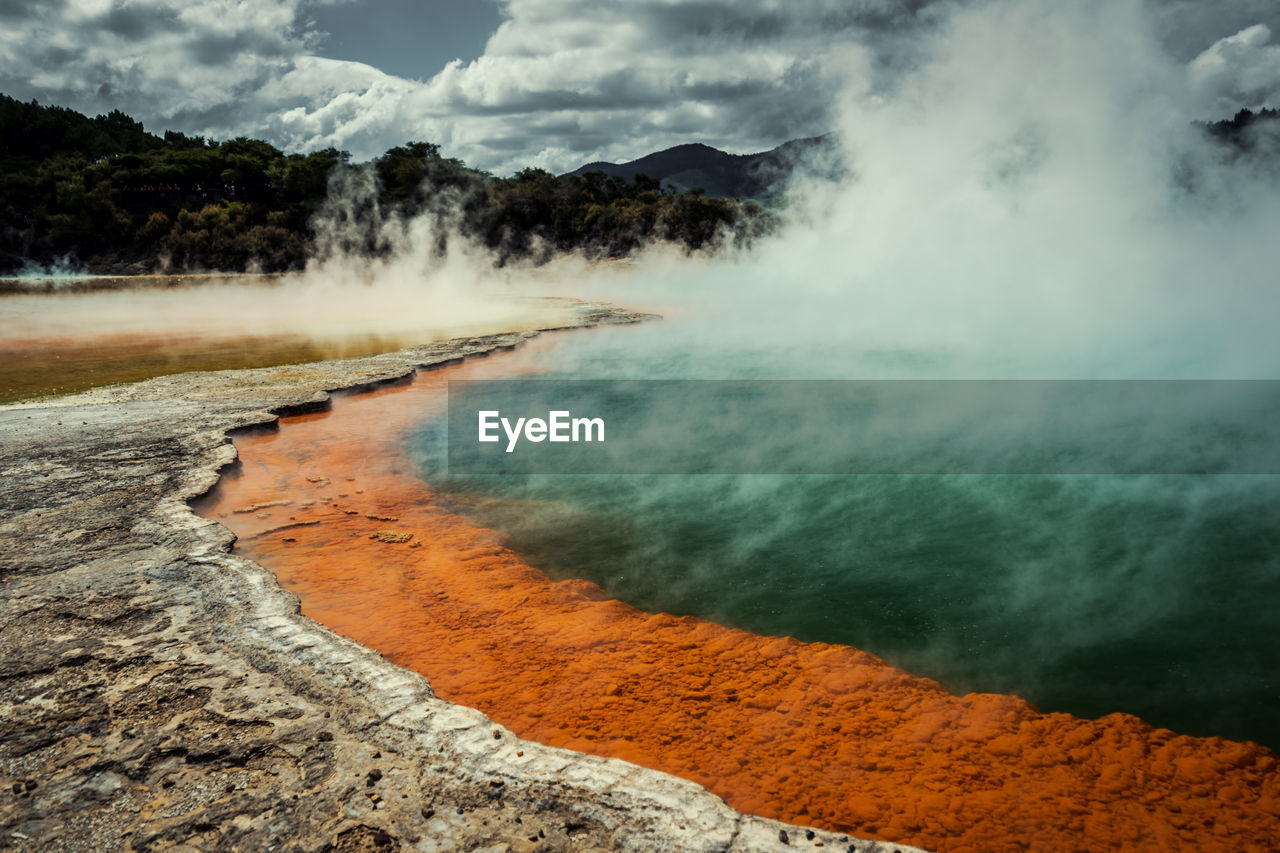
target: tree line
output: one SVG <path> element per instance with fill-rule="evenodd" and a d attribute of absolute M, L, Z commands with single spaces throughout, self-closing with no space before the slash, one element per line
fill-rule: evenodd
<path fill-rule="evenodd" d="M 14 273 L 33 266 L 65 265 L 85 271 L 117 274 L 159 271 L 285 271 L 301 269 L 318 248 L 319 215 L 338 189 L 362 181 L 372 191 L 355 199 L 354 216 L 377 213 L 375 218 L 432 216 L 451 225 L 439 234 L 460 234 L 491 249 L 499 265 L 522 259 L 542 262 L 559 253 L 580 252 L 591 258 L 622 257 L 651 241 L 668 241 L 688 251 L 716 249 L 728 243 L 745 243 L 776 226 L 776 216 L 754 202 L 708 197 L 698 190 L 674 192 L 641 174 L 628 181 L 598 173 L 558 176 L 534 167 L 502 179 L 441 155 L 438 146 L 420 141 L 396 147 L 366 163 L 352 163 L 349 153 L 330 148 L 305 154 L 286 154 L 265 141 L 241 137 L 220 142 L 169 131 L 159 137 L 119 110 L 91 118 L 69 109 L 23 102 L 0 94 L 0 273 Z M 353 249 L 375 255 L 391 249 L 372 235 Z"/>
<path fill-rule="evenodd" d="M 1200 123 L 1200 127 L 1214 139 L 1242 150 L 1253 150 L 1269 137 L 1273 142 L 1276 134 L 1280 132 L 1280 109 L 1263 108 L 1257 112 L 1244 107 L 1230 119 L 1213 122 Z"/>

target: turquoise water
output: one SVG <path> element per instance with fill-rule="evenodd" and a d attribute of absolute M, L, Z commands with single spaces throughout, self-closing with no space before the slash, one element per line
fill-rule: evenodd
<path fill-rule="evenodd" d="M 1005 692 L 1024 696 L 1042 709 L 1093 717 L 1120 710 L 1181 732 L 1280 744 L 1280 630 L 1280 477 L 1263 475 L 873 475 L 836 477 L 783 475 L 647 475 L 442 477 L 439 423 L 422 428 L 415 440 L 418 462 L 454 508 L 501 532 L 530 563 L 554 578 L 586 577 L 615 597 L 646 610 L 695 615 L 758 633 L 854 645 L 957 691 Z M 800 366 L 825 377 L 937 374 L 938 354 L 835 351 L 825 345 L 820 354 L 692 344 L 685 323 L 666 327 L 570 336 L 544 357 L 547 375 L 572 378 L 796 376 Z M 763 429 L 758 440 L 766 451 L 774 431 Z M 698 425 L 674 423 L 673 435 Z"/>

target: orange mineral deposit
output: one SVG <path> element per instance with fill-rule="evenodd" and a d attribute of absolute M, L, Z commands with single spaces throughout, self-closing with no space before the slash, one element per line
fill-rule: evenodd
<path fill-rule="evenodd" d="M 745 812 L 941 851 L 1213 850 L 1266 851 L 1280 845 L 1280 778 L 1275 754 L 1255 744 L 1179 735 L 1120 713 L 1093 720 L 1040 712 L 1018 697 L 991 694 L 951 695 L 933 680 L 915 677 L 855 648 L 759 636 L 692 618 L 640 612 L 584 581 L 552 582 L 504 546 L 497 535 L 445 510 L 402 452 L 405 433 L 429 411 L 443 407 L 447 379 L 505 377 L 524 372 L 541 343 L 526 351 L 499 355 L 420 375 L 413 384 L 337 400 L 329 412 L 284 418 L 279 431 L 237 438 L 242 465 L 200 508 L 238 533 L 238 551 L 268 567 L 301 598 L 304 613 L 429 678 L 439 696 L 480 709 L 526 739 L 617 758 L 694 779 Z"/>

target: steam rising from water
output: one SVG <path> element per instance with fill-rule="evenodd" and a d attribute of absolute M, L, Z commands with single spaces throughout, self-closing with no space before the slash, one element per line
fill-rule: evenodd
<path fill-rule="evenodd" d="M 557 325 L 566 321 L 572 306 L 520 298 L 538 295 L 537 281 L 551 273 L 547 270 L 497 269 L 482 249 L 453 232 L 447 210 L 453 198 L 442 197 L 435 211 L 409 220 L 379 210 L 370 174 L 336 175 L 324 208 L 316 215 L 317 251 L 304 272 L 296 275 L 157 277 L 130 291 L 60 292 L 87 285 L 83 278 L 54 278 L 54 293 L 7 296 L 0 308 L 14 319 L 0 335 L 0 344 L 36 339 L 120 335 L 149 336 L 197 336 L 210 339 L 291 334 L 328 342 L 361 336 L 380 336 L 401 346 L 431 338 Z"/>
<path fill-rule="evenodd" d="M 921 52 L 928 61 L 887 93 L 873 94 L 862 84 L 868 59 L 856 46 L 826 61 L 846 75 L 840 131 L 851 176 L 843 186 L 800 183 L 791 190 L 788 229 L 756 252 L 726 263 L 673 265 L 654 258 L 624 296 L 651 292 L 658 281 L 675 304 L 695 303 L 714 315 L 720 346 L 744 343 L 792 351 L 797 340 L 821 340 L 824 374 L 876 379 L 887 375 L 1052 378 L 1275 377 L 1278 364 L 1271 319 L 1280 307 L 1272 246 L 1280 205 L 1275 176 L 1256 161 L 1231 162 L 1193 127 L 1200 101 L 1186 68 L 1161 51 L 1146 5 L 1130 0 L 1068 4 L 1028 0 L 984 3 L 954 11 Z"/>
<path fill-rule="evenodd" d="M 1229 159 L 1192 126 L 1200 102 L 1187 71 L 1157 44 L 1148 6 L 1134 0 L 1071 3 L 995 1 L 955 9 L 920 53 L 928 60 L 887 94 L 861 86 L 869 59 L 856 47 L 826 60 L 846 74 L 841 131 L 851 178 L 840 186 L 796 183 L 783 233 L 751 252 L 720 261 L 645 254 L 623 282 L 574 281 L 630 305 L 667 312 L 665 323 L 581 339 L 549 356 L 550 371 L 582 378 L 1278 378 L 1274 229 L 1280 221 L 1280 192 L 1263 159 Z M 1280 648 L 1259 630 L 1280 600 L 1280 549 L 1270 524 L 1280 504 L 1275 477 L 864 478 L 816 485 L 794 478 L 624 478 L 601 485 L 534 479 L 503 484 L 500 495 L 466 483 L 454 494 L 458 504 L 508 533 L 548 572 L 586 572 L 608 590 L 647 606 L 713 615 L 761 630 L 855 643 L 961 689 L 1014 690 L 1048 706 L 1092 714 L 1128 709 L 1179 728 L 1280 742 L 1268 710 L 1280 698 L 1267 673 Z M 671 422 L 671 442 L 694 425 Z"/>
<path fill-rule="evenodd" d="M 538 271 L 495 267 L 487 251 L 455 233 L 457 196 L 437 191 L 433 210 L 408 221 L 378 208 L 370 174 L 342 179 L 318 219 L 319 249 L 305 274 L 267 292 L 231 284 L 179 295 L 151 292 L 130 301 L 88 297 L 39 319 L 59 331 L 85 328 L 189 330 L 234 327 L 250 332 L 397 333 L 434 325 L 503 324 L 510 314 L 493 299 L 494 292 L 600 294 L 633 307 L 655 308 L 676 318 L 697 314 L 698 338 L 710 353 L 768 349 L 795 363 L 805 357 L 806 343 L 820 342 L 821 368 L 811 362 L 788 375 L 1033 378 L 1273 377 L 1278 363 L 1270 322 L 1280 307 L 1274 276 L 1274 225 L 1280 218 L 1276 176 L 1257 161 L 1230 162 L 1192 126 L 1206 102 L 1189 67 L 1166 53 L 1157 39 L 1156 11 L 1140 0 L 1064 4 L 1041 0 L 989 0 L 931 8 L 938 22 L 913 50 L 921 63 L 886 90 L 877 83 L 873 52 L 855 44 L 819 57 L 840 86 L 838 133 L 851 174 L 841 185 L 798 179 L 786 196 L 783 233 L 731 258 L 690 260 L 662 247 L 643 252 L 626 275 L 570 259 Z M 691 346 L 690 332 L 677 322 L 652 338 L 652 346 Z"/>

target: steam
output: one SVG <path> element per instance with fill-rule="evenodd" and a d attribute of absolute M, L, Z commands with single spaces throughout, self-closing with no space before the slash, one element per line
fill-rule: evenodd
<path fill-rule="evenodd" d="M 315 217 L 316 251 L 302 274 L 158 276 L 136 280 L 131 290 L 19 295 L 4 299 L 4 310 L 19 322 L 6 325 L 0 344 L 73 338 L 78 341 L 119 336 L 220 339 L 250 336 L 293 336 L 326 343 L 373 337 L 387 340 L 387 349 L 457 336 L 563 325 L 571 320 L 575 304 L 535 299 L 538 280 L 552 273 L 518 267 L 499 269 L 484 248 L 459 235 L 455 213 L 458 197 L 441 192 L 430 210 L 410 219 L 380 208 L 372 169 L 335 173 L 325 204 Z M 81 277 L 56 280 L 67 287 L 85 282 Z"/>
<path fill-rule="evenodd" d="M 656 301 L 714 314 L 714 333 L 727 347 L 747 340 L 787 352 L 801 339 L 820 339 L 825 353 L 821 375 L 872 378 L 901 375 L 1034 378 L 1273 377 L 1279 365 L 1270 321 L 1280 306 L 1273 278 L 1272 232 L 1280 214 L 1275 178 L 1256 162 L 1230 162 L 1192 123 L 1206 117 L 1192 71 L 1163 52 L 1145 5 L 1134 0 L 1064 4 L 1026 0 L 955 7 L 920 52 L 927 60 L 886 92 L 872 87 L 868 53 L 857 46 L 825 58 L 833 74 L 842 76 L 839 130 L 851 176 L 840 185 L 801 181 L 789 191 L 788 226 L 778 238 L 728 262 L 672 266 L 666 258 L 644 258 L 625 295 L 663 293 Z"/>
<path fill-rule="evenodd" d="M 84 274 L 67 254 L 48 264 L 40 264 L 27 260 L 14 276 L 0 277 L 0 280 L 7 280 L 16 286 L 21 281 L 37 280 L 51 288 L 56 288 L 72 279 L 82 278 Z"/>
<path fill-rule="evenodd" d="M 551 373 L 584 378 L 1275 379 L 1280 368 L 1274 229 L 1280 215 L 1276 178 L 1261 161 L 1228 157 L 1191 124 L 1206 118 L 1202 74 L 1166 54 L 1147 3 L 995 1 L 950 6 L 918 53 L 926 60 L 886 90 L 875 84 L 870 53 L 857 45 L 823 58 L 841 79 L 839 129 L 850 177 L 836 186 L 802 179 L 789 189 L 784 231 L 754 249 L 724 258 L 677 259 L 658 251 L 643 253 L 624 277 L 585 272 L 566 285 L 668 315 L 663 323 L 583 338 L 541 357 Z M 855 643 L 959 689 L 1013 690 L 1053 708 L 1092 714 L 1127 710 L 1185 730 L 1280 742 L 1259 662 L 1276 649 L 1253 629 L 1274 605 L 1280 560 L 1258 519 L 1274 518 L 1278 497 L 1275 477 L 956 477 L 805 481 L 798 478 L 621 478 L 601 487 L 533 479 L 504 484 L 493 508 L 468 498 L 524 543 L 546 542 L 578 509 L 600 535 L 557 542 L 586 554 L 545 560 L 550 571 L 577 570 L 642 606 L 698 612 L 766 631 Z M 669 441 L 696 426 L 672 420 Z M 1213 576 L 1225 564 L 1235 567 L 1229 580 Z"/>
<path fill-rule="evenodd" d="M 1263 51 L 1266 33 L 1255 28 L 1209 47 L 1188 66 L 1163 49 L 1153 9 L 1138 0 L 1061 4 L 1038 0 L 936 4 L 909 53 L 919 65 L 886 83 L 873 45 L 829 48 L 816 58 L 832 81 L 848 178 L 838 183 L 799 177 L 785 195 L 782 232 L 717 258 L 688 258 L 669 247 L 649 247 L 623 269 L 567 258 L 541 269 L 496 264 L 490 252 L 459 234 L 458 195 L 434 190 L 432 208 L 410 219 L 378 207 L 372 172 L 341 172 L 317 221 L 318 251 L 302 276 L 282 279 L 267 291 L 230 282 L 186 293 L 149 292 L 120 310 L 90 296 L 49 320 L 57 328 L 176 329 L 184 333 L 229 327 L 266 334 L 410 333 L 430 329 L 510 324 L 509 295 L 597 296 L 671 317 L 664 328 L 628 338 L 629 346 L 684 347 L 693 323 L 711 361 L 699 360 L 699 375 L 733 376 L 734 352 L 770 350 L 774 376 L 1037 378 L 1271 377 L 1279 366 L 1271 326 L 1280 298 L 1271 283 L 1273 226 L 1280 218 L 1276 179 L 1255 162 L 1231 162 L 1191 124 L 1206 117 L 1206 74 L 1229 67 L 1232 50 Z"/>

